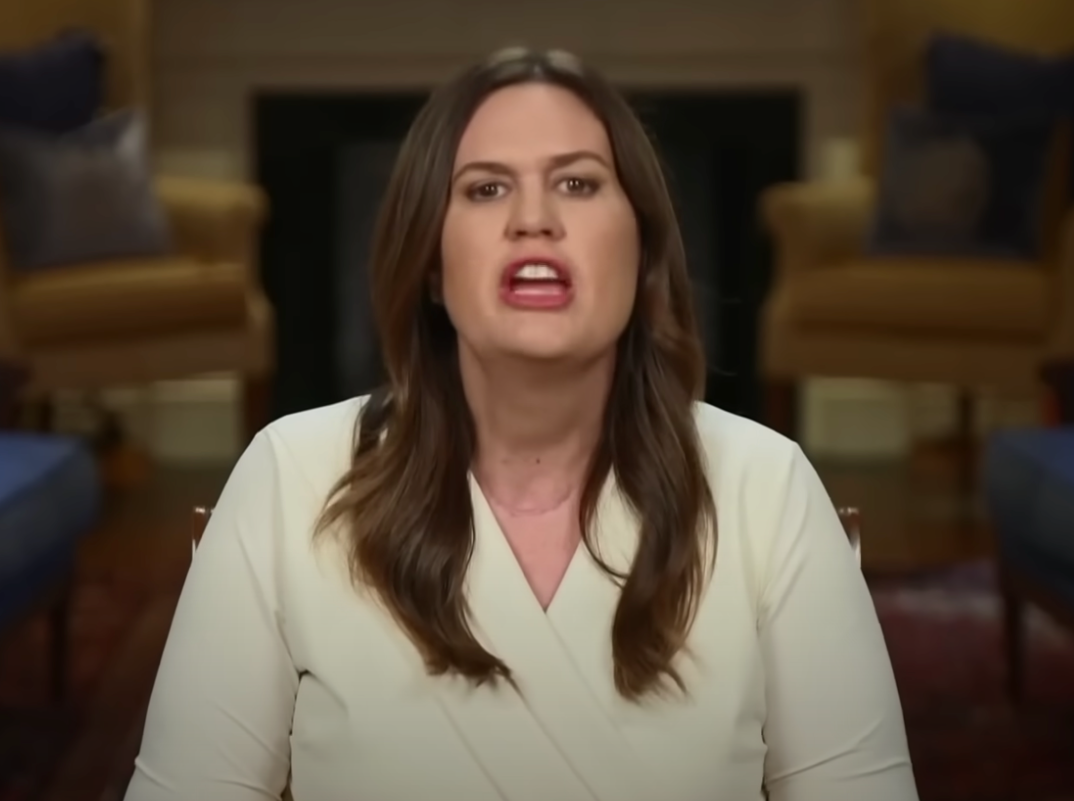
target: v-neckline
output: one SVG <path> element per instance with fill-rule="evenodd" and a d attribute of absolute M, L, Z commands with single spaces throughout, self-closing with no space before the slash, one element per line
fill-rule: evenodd
<path fill-rule="evenodd" d="M 576 544 L 560 580 L 547 605 L 543 605 L 525 572 L 508 536 L 496 515 L 492 505 L 477 479 L 471 475 L 472 495 L 475 500 L 474 506 L 475 524 L 475 536 L 479 535 L 481 526 L 488 526 L 491 534 L 500 540 L 510 556 L 510 560 L 517 579 L 525 588 L 531 602 L 542 615 L 551 620 L 560 614 L 557 610 L 563 606 L 569 606 L 569 594 L 571 585 L 577 574 L 583 569 L 581 565 L 589 556 L 584 542 L 580 539 Z"/>
<path fill-rule="evenodd" d="M 609 712 L 618 703 L 612 680 L 613 666 L 608 637 L 619 593 L 616 583 L 599 569 L 583 543 L 579 544 L 546 611 L 538 601 L 482 490 L 471 475 L 471 494 L 475 541 L 467 583 L 473 631 L 484 646 L 508 665 L 517 683 L 518 693 L 461 693 L 451 684 L 438 685 L 443 706 L 490 773 L 503 778 L 503 788 L 519 786 L 519 749 L 531 750 L 535 755 L 531 773 L 543 796 L 575 801 L 595 801 L 614 798 L 634 801 L 659 795 L 634 752 L 634 747 Z M 632 553 L 636 543 L 636 525 L 610 479 L 601 497 L 593 533 L 594 548 L 614 569 L 623 568 L 623 556 Z M 508 726 L 503 722 L 529 719 L 532 724 Z M 532 794 L 517 792 L 517 801 L 530 801 Z"/>

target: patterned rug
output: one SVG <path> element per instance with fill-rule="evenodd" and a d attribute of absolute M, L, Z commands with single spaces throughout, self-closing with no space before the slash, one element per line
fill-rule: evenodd
<path fill-rule="evenodd" d="M 986 566 L 969 567 L 915 578 L 871 582 L 899 684 L 921 801 L 1074 801 L 1074 637 L 1034 615 L 1029 630 L 1026 703 L 1016 711 L 1004 699 L 1000 611 L 991 570 Z M 75 596 L 73 701 L 62 711 L 48 708 L 44 626 L 36 621 L 6 639 L 0 651 L 0 801 L 36 801 L 58 765 L 66 763 L 84 731 L 85 711 L 97 694 L 102 674 L 122 669 L 123 642 L 146 611 L 146 590 L 102 579 L 83 582 Z M 71 801 L 99 801 L 103 798 L 120 798 L 126 775 L 122 765 L 119 771 L 94 771 L 95 780 L 77 784 L 83 792 L 62 795 Z M 136 670 L 149 673 L 133 684 L 146 685 L 156 667 L 145 660 Z M 130 732 L 137 724 L 135 712 L 118 729 Z M 117 761 L 124 739 L 121 735 L 113 743 Z M 139 698 L 124 708 L 137 710 Z M 166 628 L 166 616 L 154 625 Z M 111 788 L 103 777 L 112 772 Z"/>
<path fill-rule="evenodd" d="M 1016 710 L 1005 699 L 1001 607 L 996 596 L 994 574 L 988 565 L 977 565 L 933 575 L 895 581 L 873 582 L 873 592 L 898 681 L 921 801 L 1074 801 L 1074 635 L 1036 613 L 1030 614 L 1024 703 Z"/>
<path fill-rule="evenodd" d="M 47 630 L 43 616 L 35 618 L 5 635 L 0 648 L 0 801 L 30 801 L 39 797 L 48 784 L 56 768 L 76 740 L 100 677 L 110 665 L 126 634 L 138 618 L 146 594 L 139 588 L 101 579 L 89 579 L 79 582 L 74 598 L 71 623 L 72 645 L 69 701 L 61 705 L 52 703 L 49 692 Z"/>

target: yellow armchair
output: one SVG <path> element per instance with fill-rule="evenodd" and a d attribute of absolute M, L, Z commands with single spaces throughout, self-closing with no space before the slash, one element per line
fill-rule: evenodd
<path fill-rule="evenodd" d="M 245 379 L 249 433 L 264 423 L 266 386 L 273 363 L 273 317 L 256 272 L 256 245 L 266 206 L 260 192 L 252 187 L 182 178 L 162 178 L 157 181 L 158 194 L 170 220 L 175 246 L 175 255 L 98 262 L 38 270 L 23 274 L 8 270 L 0 257 L 0 352 L 23 360 L 32 367 L 31 396 L 43 396 L 60 389 L 90 390 L 221 372 L 235 372 Z"/>
<path fill-rule="evenodd" d="M 164 257 L 118 260 L 21 272 L 6 269 L 0 238 L 0 355 L 20 359 L 31 369 L 30 397 L 42 397 L 57 390 L 88 390 L 225 372 L 241 375 L 245 390 L 245 426 L 248 437 L 268 420 L 268 387 L 274 360 L 273 313 L 260 284 L 257 248 L 267 205 L 261 189 L 247 184 L 171 176 L 156 178 L 155 189 L 170 223 L 174 253 Z M 150 78 L 148 44 L 151 38 L 148 0 L 38 0 L 34 3 L 0 3 L 0 49 L 29 48 L 65 29 L 79 28 L 93 31 L 106 50 L 105 110 L 135 106 L 149 112 Z"/>
<path fill-rule="evenodd" d="M 776 263 L 771 290 L 761 313 L 761 371 L 769 384 L 769 413 L 775 426 L 790 429 L 790 391 L 798 381 L 817 376 L 952 384 L 968 392 L 982 388 L 1035 391 L 1043 360 L 1074 354 L 1074 220 L 1066 196 L 1066 154 L 1057 146 L 1050 169 L 1049 204 L 1055 212 L 1045 224 L 1043 256 L 1035 263 L 976 258 L 867 256 L 866 248 L 877 200 L 876 178 L 889 112 L 896 104 L 920 100 L 924 47 L 933 31 L 958 32 L 1013 47 L 1051 55 L 1074 49 L 1074 3 L 1058 0 L 1019 5 L 1002 0 L 867 0 L 864 51 L 867 90 L 865 124 L 861 141 L 863 176 L 853 180 L 775 186 L 762 197 L 759 216 L 773 239 Z"/>
<path fill-rule="evenodd" d="M 763 312 L 763 363 L 769 379 L 789 381 L 811 376 L 862 377 L 896 381 L 953 383 L 966 388 L 990 386 L 1012 389 L 1035 388 L 1041 361 L 1074 351 L 1074 214 L 1068 213 L 1056 258 L 1036 263 L 977 259 L 868 257 L 863 254 L 875 204 L 873 182 L 864 179 L 843 185 L 803 184 L 776 187 L 765 196 L 761 213 L 777 247 L 777 276 Z"/>
<path fill-rule="evenodd" d="M 849 261 L 863 251 L 872 216 L 875 199 L 875 188 L 872 180 L 861 179 L 836 183 L 804 183 L 783 185 L 767 192 L 762 199 L 762 220 L 777 242 L 780 270 L 788 273 L 787 279 L 791 274 L 825 265 Z"/>
<path fill-rule="evenodd" d="M 156 193 L 167 213 L 172 237 L 178 251 L 204 262 L 235 263 L 252 268 L 256 264 L 253 250 L 266 214 L 266 200 L 261 190 L 251 185 L 175 176 L 165 176 L 156 178 Z M 256 276 L 248 274 L 247 279 L 256 282 Z"/>

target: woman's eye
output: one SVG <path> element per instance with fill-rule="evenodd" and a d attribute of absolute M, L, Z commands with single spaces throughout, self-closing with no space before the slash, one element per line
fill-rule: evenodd
<path fill-rule="evenodd" d="M 472 199 L 479 200 L 485 200 L 498 198 L 502 195 L 504 188 L 501 184 L 494 182 L 487 182 L 471 187 L 468 194 Z"/>
<path fill-rule="evenodd" d="M 591 179 L 576 177 L 569 177 L 561 180 L 561 186 L 568 194 L 575 195 L 586 195 L 593 194 L 599 187 L 598 181 Z"/>

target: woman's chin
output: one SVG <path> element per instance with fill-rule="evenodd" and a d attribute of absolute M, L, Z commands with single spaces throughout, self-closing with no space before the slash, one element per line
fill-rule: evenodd
<path fill-rule="evenodd" d="M 600 359 L 603 354 L 615 352 L 615 339 L 607 340 L 604 336 L 594 337 L 588 332 L 565 324 L 554 326 L 533 326 L 521 325 L 496 331 L 495 335 L 482 337 L 480 341 L 470 340 L 468 347 L 464 337 L 460 345 L 480 360 L 491 364 L 500 361 L 532 362 L 536 364 L 562 364 L 589 363 Z"/>
<path fill-rule="evenodd" d="M 579 348 L 568 343 L 551 341 L 545 342 L 536 342 L 530 341 L 523 343 L 515 343 L 511 346 L 504 348 L 504 355 L 514 359 L 538 362 L 557 362 L 573 360 L 580 355 Z"/>

